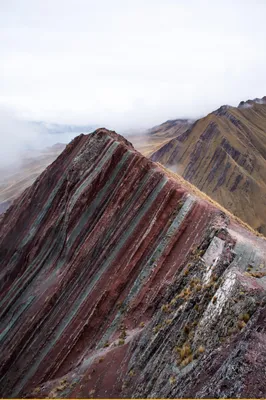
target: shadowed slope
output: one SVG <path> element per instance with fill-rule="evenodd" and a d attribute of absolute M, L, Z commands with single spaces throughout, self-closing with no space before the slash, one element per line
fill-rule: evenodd
<path fill-rule="evenodd" d="M 222 205 L 260 232 L 266 234 L 266 222 L 265 218 L 266 202 L 266 105 L 263 99 L 240 103 L 238 108 L 224 106 L 207 116 L 195 122 L 191 128 L 171 141 L 150 156 L 153 161 L 158 161 L 177 172 Z"/>
<path fill-rule="evenodd" d="M 261 363 L 265 363 L 266 357 L 263 321 L 265 317 L 265 241 L 242 228 L 206 201 L 198 198 L 176 180 L 164 174 L 161 168 L 135 151 L 130 142 L 113 132 L 101 128 L 89 136 L 81 135 L 72 141 L 54 163 L 47 168 L 32 186 L 21 195 L 2 218 L 0 225 L 1 288 L 0 327 L 0 395 L 8 397 L 26 396 L 43 397 L 132 397 L 249 396 L 257 396 L 266 393 L 265 383 L 249 385 L 247 380 L 261 373 Z M 229 387 L 224 379 L 231 379 L 235 373 L 238 381 Z M 243 368 L 235 372 L 239 362 Z"/>

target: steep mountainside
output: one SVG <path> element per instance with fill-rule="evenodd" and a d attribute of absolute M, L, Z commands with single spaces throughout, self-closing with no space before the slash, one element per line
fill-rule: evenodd
<path fill-rule="evenodd" d="M 193 120 L 185 119 L 177 119 L 175 120 L 169 120 L 164 123 L 154 127 L 150 129 L 147 133 L 150 135 L 159 137 L 170 138 L 176 137 L 178 135 L 184 132 L 188 129 L 190 128 L 194 121 Z"/>
<path fill-rule="evenodd" d="M 151 156 L 151 160 L 158 161 L 181 174 L 184 178 L 192 183 L 261 233 L 266 234 L 266 96 L 262 99 L 258 99 L 241 102 L 237 108 L 225 106 L 194 123 L 191 128 L 166 144 Z"/>
<path fill-rule="evenodd" d="M 128 141 L 113 132 L 101 129 L 88 136 L 80 135 L 69 144 L 64 151 L 14 203 L 2 217 L 0 224 L 0 255 L 1 261 L 0 284 L 0 395 L 6 397 L 218 397 L 266 397 L 265 373 L 266 353 L 266 242 L 238 224 L 227 215 L 196 194 L 194 190 L 137 152 Z"/>

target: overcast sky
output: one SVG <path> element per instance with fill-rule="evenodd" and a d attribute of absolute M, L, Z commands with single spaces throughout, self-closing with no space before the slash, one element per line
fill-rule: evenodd
<path fill-rule="evenodd" d="M 180 117 L 197 117 L 209 112 L 223 104 L 237 105 L 239 101 L 266 95 L 266 0 L 248 0 L 204 0 L 120 0 L 0 0 L 0 55 L 0 105 L 11 108 L 24 117 L 30 119 L 39 119 L 56 122 L 89 123 L 109 126 L 115 129 L 155 125 L 168 119 Z"/>

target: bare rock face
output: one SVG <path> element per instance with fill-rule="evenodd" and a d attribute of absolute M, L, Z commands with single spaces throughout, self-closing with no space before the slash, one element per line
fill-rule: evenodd
<path fill-rule="evenodd" d="M 20 196 L 3 216 L 0 225 L 1 288 L 0 327 L 0 395 L 6 397 L 193 397 L 266 397 L 265 373 L 266 353 L 266 277 L 266 242 L 230 219 L 227 215 L 200 197 L 185 185 L 164 172 L 159 166 L 141 155 L 122 137 L 103 128 L 88 136 L 82 134 L 72 141 L 54 163 L 45 170 L 35 183 Z"/>

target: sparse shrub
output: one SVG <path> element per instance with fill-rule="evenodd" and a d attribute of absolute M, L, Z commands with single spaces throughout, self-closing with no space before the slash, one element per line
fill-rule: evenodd
<path fill-rule="evenodd" d="M 132 377 L 136 374 L 135 373 L 133 369 L 131 369 L 128 374 L 130 374 L 128 375 Z"/>
<path fill-rule="evenodd" d="M 119 336 L 119 339 L 125 339 L 127 335 L 126 332 L 125 328 L 122 328 L 121 332 Z"/>
<path fill-rule="evenodd" d="M 176 378 L 173 376 L 172 375 L 169 379 L 169 383 L 172 385 L 174 385 L 176 382 Z"/>
<path fill-rule="evenodd" d="M 214 305 L 217 301 L 217 296 L 214 296 L 212 300 L 212 302 Z"/>
<path fill-rule="evenodd" d="M 168 313 L 169 311 L 170 313 L 169 305 L 168 304 L 164 304 L 163 306 L 162 304 L 161 311 Z"/>
<path fill-rule="evenodd" d="M 100 357 L 98 360 L 98 363 L 102 363 L 104 361 L 104 357 Z"/>
<path fill-rule="evenodd" d="M 243 320 L 239 320 L 238 323 L 238 327 L 240 330 L 244 328 L 246 325 L 246 324 Z"/>
<path fill-rule="evenodd" d="M 202 285 L 201 284 L 197 284 L 195 288 L 196 291 L 201 291 L 202 287 Z"/>
<path fill-rule="evenodd" d="M 172 323 L 173 319 L 168 319 L 164 322 L 168 325 L 170 325 Z"/>
<path fill-rule="evenodd" d="M 180 365 L 183 367 L 184 367 L 193 361 L 193 355 L 191 354 L 183 360 Z"/>
<path fill-rule="evenodd" d="M 175 299 L 177 298 L 174 298 L 170 301 L 170 305 L 173 306 L 175 305 L 177 300 Z"/>
<path fill-rule="evenodd" d="M 162 324 L 159 324 L 153 328 L 153 330 L 154 334 L 155 334 L 160 331 L 161 327 L 162 329 Z"/>
<path fill-rule="evenodd" d="M 145 324 L 144 322 L 140 322 L 139 326 L 142 328 L 146 325 Z"/>
<path fill-rule="evenodd" d="M 266 272 L 259 271 L 261 272 L 251 272 L 249 275 L 256 278 L 261 278 L 265 276 L 266 276 Z"/>
<path fill-rule="evenodd" d="M 183 360 L 188 357 L 188 356 L 192 354 L 191 348 L 189 344 L 187 343 L 185 343 L 180 350 L 179 355 L 180 355 L 180 359 Z"/>
<path fill-rule="evenodd" d="M 242 317 L 242 320 L 246 323 L 249 321 L 250 317 L 251 316 L 247 313 L 244 313 Z"/>
<path fill-rule="evenodd" d="M 205 352 L 205 347 L 202 345 L 200 345 L 197 350 L 198 353 L 201 354 Z"/>
<path fill-rule="evenodd" d="M 109 342 L 108 341 L 104 344 L 103 348 L 104 346 L 104 348 L 109 347 Z"/>
<path fill-rule="evenodd" d="M 125 340 L 123 339 L 119 339 L 118 344 L 119 345 L 124 345 L 125 344 Z"/>

